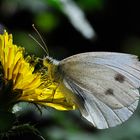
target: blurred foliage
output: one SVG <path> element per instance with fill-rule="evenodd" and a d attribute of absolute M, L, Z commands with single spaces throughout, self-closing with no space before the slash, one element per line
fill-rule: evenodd
<path fill-rule="evenodd" d="M 86 121 L 82 119 L 78 111 L 62 112 L 48 108 L 49 109 L 42 108 L 42 115 L 40 115 L 40 113 L 32 104 L 20 103 L 19 106 L 23 108 L 17 113 L 23 115 L 20 119 L 24 122 L 25 120 L 30 122 L 36 124 L 36 126 L 40 131 L 45 138 L 49 140 L 99 140 L 139 140 L 140 136 L 140 131 L 139 127 L 140 125 L 140 121 L 139 116 L 140 118 L 140 111 L 139 113 L 140 106 L 137 108 L 139 108 L 135 113 L 129 120 L 122 124 L 116 127 L 103 130 L 98 130 Z M 28 116 L 29 118 L 26 117 Z"/>
<path fill-rule="evenodd" d="M 93 11 L 97 10 L 101 10 L 103 7 L 105 1 L 103 0 L 77 0 L 78 3 L 82 8 L 83 9 L 87 11 L 91 11 L 90 10 L 92 11 L 95 10 Z"/>
<path fill-rule="evenodd" d="M 53 29 L 58 23 L 57 22 L 58 20 L 57 15 L 53 14 L 45 13 L 47 9 L 48 11 L 53 8 L 52 7 L 58 11 L 59 11 L 65 14 L 71 22 L 76 29 L 88 39 L 94 38 L 94 29 L 93 28 L 88 21 L 84 16 L 84 13 L 76 3 L 72 0 L 39 0 L 41 1 L 35 0 L 27 0 L 23 1 L 17 0 L 11 0 L 9 3 L 9 0 L 5 0 L 2 4 L 2 10 L 5 11 L 5 7 L 7 8 L 6 11 L 5 15 L 12 14 L 13 14 L 18 10 L 28 10 L 36 14 L 36 16 L 33 22 L 37 25 L 43 30 L 45 31 L 49 31 Z M 89 37 L 83 32 L 88 32 L 85 30 L 89 30 L 89 32 L 93 32 Z M 89 6 L 88 3 L 90 3 L 90 1 L 85 3 Z M 80 21 L 78 26 L 77 20 Z M 69 8 L 69 11 L 66 11 L 68 10 Z M 76 19 L 75 17 L 76 14 Z M 82 28 L 84 27 L 85 29 Z M 65 9 L 66 6 L 66 10 Z"/>
<path fill-rule="evenodd" d="M 42 28 L 40 29 L 47 32 L 54 30 L 53 29 L 57 27 L 55 26 L 58 26 L 59 19 L 56 17 L 54 17 L 53 13 L 44 13 L 46 12 L 38 14 L 35 18 L 35 21 L 36 25 L 37 25 Z"/>
<path fill-rule="evenodd" d="M 31 25 L 34 23 L 36 27 L 41 33 L 49 49 L 51 56 L 61 59 L 73 54 L 88 51 L 111 51 L 126 52 L 136 54 L 140 56 L 140 24 L 137 20 L 139 16 L 139 4 L 129 1 L 125 2 L 121 1 L 97 0 L 73 0 L 74 4 L 79 7 L 86 17 L 86 21 L 92 25 L 96 32 L 97 38 L 93 40 L 88 40 L 75 30 L 70 23 L 70 19 L 67 14 L 64 13 L 63 6 L 60 0 L 0 0 L 0 32 L 4 26 L 8 30 L 13 34 L 14 41 L 17 45 L 25 47 L 28 52 L 33 54 L 42 58 L 46 55 L 36 42 L 31 39 L 28 35 L 29 33 L 33 35 L 37 40 L 39 40 L 36 34 Z M 60 112 L 49 108 L 43 109 L 42 116 L 34 105 L 26 104 L 20 104 L 21 110 L 16 113 L 19 119 L 19 122 L 25 123 L 29 123 L 33 125 L 40 130 L 41 134 L 48 140 L 117 140 L 140 140 L 140 115 L 140 106 L 132 117 L 127 121 L 121 125 L 116 127 L 105 130 L 98 130 L 92 126 L 87 122 L 81 118 L 79 112 Z M 8 124 L 4 123 L 6 127 L 11 127 L 11 122 L 6 121 Z M 0 121 L 0 127 L 4 124 L 1 122 Z M 27 135 L 23 138 L 26 139 Z M 0 114 L 3 119 L 4 117 Z"/>

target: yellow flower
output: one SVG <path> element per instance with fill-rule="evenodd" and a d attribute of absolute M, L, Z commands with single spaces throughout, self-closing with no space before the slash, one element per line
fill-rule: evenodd
<path fill-rule="evenodd" d="M 22 101 L 31 102 L 37 104 L 48 106 L 52 107 L 59 110 L 72 110 L 76 108 L 74 103 L 70 100 L 68 100 L 65 94 L 65 93 L 66 92 L 61 90 L 61 86 L 58 87 L 58 83 L 52 82 L 51 83 L 51 79 L 48 78 L 49 76 L 43 74 L 43 72 L 39 71 L 35 71 L 35 67 L 34 66 L 30 64 L 31 58 L 32 57 L 28 56 L 24 57 L 24 48 L 18 46 L 13 44 L 13 42 L 12 35 L 7 35 L 9 34 L 5 31 L 3 35 L 0 35 L 0 61 L 2 69 L 1 71 L 4 83 L 4 86 L 9 89 L 9 86 L 11 89 L 7 91 L 10 93 L 4 93 L 2 92 L 2 88 L 0 88 L 0 103 L 2 99 L 3 101 L 2 95 L 3 93 L 3 96 L 7 94 L 9 95 L 5 97 L 9 97 L 12 99 L 12 103 L 16 103 Z M 9 102 L 9 99 L 7 99 L 7 102 Z M 11 83 L 13 84 L 8 84 Z"/>

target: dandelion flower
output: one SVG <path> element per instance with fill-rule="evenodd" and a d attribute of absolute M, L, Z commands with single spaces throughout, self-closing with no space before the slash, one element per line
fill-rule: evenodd
<path fill-rule="evenodd" d="M 42 72 L 41 68 L 40 70 L 36 70 L 34 65 L 31 64 L 32 57 L 30 56 L 24 56 L 25 52 L 24 48 L 18 46 L 13 44 L 12 34 L 9 34 L 5 31 L 3 35 L 0 35 L 0 110 L 2 107 L 6 108 L 19 102 L 23 101 L 52 107 L 58 110 L 73 110 L 77 107 L 76 106 L 71 100 L 67 99 L 66 95 L 65 95 L 64 91 L 61 90 L 61 86 L 58 87 L 58 83 L 52 82 L 52 81 L 46 73 L 46 75 Z M 36 57 L 33 62 L 37 61 Z"/>

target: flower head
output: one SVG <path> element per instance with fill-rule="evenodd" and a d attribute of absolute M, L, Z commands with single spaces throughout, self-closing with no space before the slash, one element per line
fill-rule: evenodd
<path fill-rule="evenodd" d="M 24 48 L 18 46 L 13 44 L 12 35 L 7 35 L 9 34 L 5 31 L 3 35 L 0 35 L 0 108 L 6 105 L 9 105 L 14 104 L 21 101 L 31 102 L 37 104 L 48 106 L 52 107 L 59 110 L 71 110 L 75 109 L 75 105 L 72 101 L 68 100 L 65 94 L 61 89 L 61 86 L 57 87 L 59 83 L 52 82 L 49 78 L 46 73 L 42 72 L 43 67 L 39 69 L 41 70 L 36 70 L 35 65 L 35 63 L 39 63 L 39 60 L 36 58 L 33 59 L 34 66 L 31 62 L 32 58 L 32 56 L 24 56 L 24 52 L 25 52 Z"/>

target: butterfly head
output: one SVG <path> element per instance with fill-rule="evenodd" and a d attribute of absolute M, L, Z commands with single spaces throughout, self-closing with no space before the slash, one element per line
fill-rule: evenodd
<path fill-rule="evenodd" d="M 44 66 L 53 65 L 58 65 L 59 63 L 59 61 L 52 58 L 53 57 L 46 56 L 43 60 L 43 61 Z"/>

